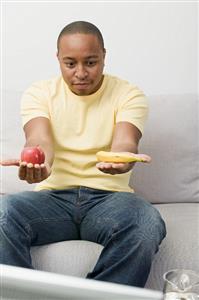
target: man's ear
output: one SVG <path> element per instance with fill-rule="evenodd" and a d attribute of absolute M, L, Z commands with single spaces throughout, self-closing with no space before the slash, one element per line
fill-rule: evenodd
<path fill-rule="evenodd" d="M 105 60 L 106 53 L 106 49 L 104 47 L 103 52 L 103 57 Z"/>
<path fill-rule="evenodd" d="M 57 50 L 56 55 L 56 56 L 59 61 L 59 54 Z"/>

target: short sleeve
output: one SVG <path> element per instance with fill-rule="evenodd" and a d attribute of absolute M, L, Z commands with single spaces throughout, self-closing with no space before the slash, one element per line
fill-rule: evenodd
<path fill-rule="evenodd" d="M 26 90 L 23 94 L 21 100 L 21 112 L 22 124 L 23 126 L 30 120 L 36 117 L 45 117 L 49 119 L 48 99 L 47 94 L 47 89 L 43 81 L 35 83 Z"/>
<path fill-rule="evenodd" d="M 116 122 L 129 122 L 136 126 L 141 132 L 142 134 L 144 129 L 144 125 L 148 115 L 148 100 L 146 96 L 136 87 L 132 87 L 128 92 L 127 94 L 122 96 L 120 102 L 119 100 L 119 104 L 116 116 Z"/>

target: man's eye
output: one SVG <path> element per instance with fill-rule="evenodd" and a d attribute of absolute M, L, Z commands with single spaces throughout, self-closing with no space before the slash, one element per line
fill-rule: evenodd
<path fill-rule="evenodd" d="M 75 65 L 75 63 L 73 62 L 68 62 L 64 64 L 69 68 L 73 68 Z"/>
<path fill-rule="evenodd" d="M 93 66 L 98 62 L 94 61 L 88 61 L 87 64 L 89 66 Z"/>

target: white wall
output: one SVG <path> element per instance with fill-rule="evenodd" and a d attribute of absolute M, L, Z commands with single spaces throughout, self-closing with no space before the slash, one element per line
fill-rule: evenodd
<path fill-rule="evenodd" d="M 195 93 L 197 89 L 197 39 L 197 2 L 187 2 L 130 2 L 102 2 L 90 3 L 81 1 L 77 3 L 62 2 L 18 3 L 3 3 L 3 88 L 21 91 L 34 81 L 51 77 L 58 74 L 59 70 L 55 54 L 57 37 L 62 28 L 68 23 L 75 20 L 84 20 L 91 21 L 99 27 L 104 36 L 107 54 L 105 71 L 124 78 L 138 85 L 148 94 L 162 94 Z"/>

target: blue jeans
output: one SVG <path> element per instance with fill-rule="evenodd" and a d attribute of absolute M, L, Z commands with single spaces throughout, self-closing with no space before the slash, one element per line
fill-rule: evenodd
<path fill-rule="evenodd" d="M 85 187 L 79 187 L 74 189 L 62 190 L 45 190 L 37 192 L 29 191 L 8 195 L 2 198 L 0 221 L 0 263 L 28 268 L 33 268 L 31 264 L 30 247 L 33 246 L 68 240 L 86 240 L 102 244 L 104 247 L 100 256 L 92 272 L 87 275 L 87 278 L 124 284 L 135 286 L 144 287 L 149 274 L 152 260 L 154 255 L 157 251 L 159 245 L 166 234 L 165 225 L 158 211 L 148 202 L 142 199 L 133 193 L 104 191 Z"/>

